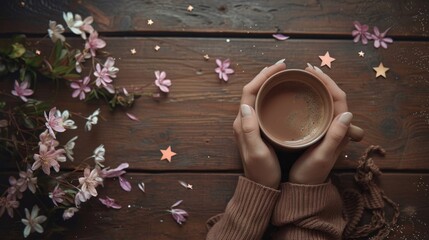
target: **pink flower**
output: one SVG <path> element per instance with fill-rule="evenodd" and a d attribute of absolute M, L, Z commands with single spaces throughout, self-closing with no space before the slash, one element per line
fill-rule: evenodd
<path fill-rule="evenodd" d="M 112 85 L 110 84 L 113 80 L 110 78 L 116 78 L 116 73 L 120 70 L 114 66 L 115 61 L 112 57 L 108 57 L 102 69 L 101 66 L 98 62 L 96 66 L 96 72 L 95 70 L 94 74 L 97 78 L 96 80 L 96 84 L 99 88 L 101 85 L 107 90 L 111 93 L 114 93 L 114 89 Z"/>
<path fill-rule="evenodd" d="M 94 168 L 91 172 L 89 168 L 85 168 L 84 173 L 84 177 L 79 177 L 79 182 L 82 186 L 81 190 L 88 193 L 92 196 L 96 197 L 98 193 L 97 194 L 96 187 L 101 184 L 102 184 L 103 180 L 99 175 L 98 172 L 98 168 Z"/>
<path fill-rule="evenodd" d="M 74 216 L 75 213 L 79 211 L 78 208 L 72 207 L 69 208 L 65 210 L 64 209 L 63 215 L 63 219 L 66 220 L 67 220 Z"/>
<path fill-rule="evenodd" d="M 378 28 L 379 27 L 374 27 L 374 34 L 372 34 L 372 38 L 374 41 L 374 46 L 375 48 L 379 48 L 381 46 L 386 49 L 387 49 L 387 43 L 392 43 L 393 41 L 393 39 L 391 38 L 387 38 L 385 37 L 386 33 L 391 29 L 389 28 L 382 33 L 381 34 Z"/>
<path fill-rule="evenodd" d="M 167 93 L 169 92 L 169 87 L 172 85 L 171 80 L 167 79 L 165 79 L 166 75 L 165 71 L 155 71 L 156 80 L 155 81 L 155 85 L 158 86 L 161 91 Z"/>
<path fill-rule="evenodd" d="M 106 46 L 106 42 L 103 40 L 98 38 L 98 32 L 94 31 L 90 34 L 90 35 L 87 42 L 85 44 L 85 48 L 90 50 L 91 54 L 93 57 L 96 56 L 96 50 L 99 49 L 103 48 Z"/>
<path fill-rule="evenodd" d="M 14 216 L 13 210 L 19 207 L 19 202 L 11 196 L 9 195 L 5 197 L 0 197 L 0 218 L 4 213 L 6 209 L 8 214 L 12 219 Z"/>
<path fill-rule="evenodd" d="M 47 112 L 44 112 L 45 118 L 47 122 L 46 121 L 46 126 L 49 131 L 50 135 L 54 138 L 56 138 L 54 131 L 59 132 L 63 132 L 66 130 L 63 125 L 63 118 L 60 116 L 56 116 L 56 109 L 55 107 L 51 109 L 49 113 L 49 118 L 46 113 Z"/>
<path fill-rule="evenodd" d="M 183 202 L 183 200 L 179 200 L 170 207 L 170 208 L 171 209 L 166 211 L 172 214 L 171 215 L 176 222 L 181 225 L 182 223 L 186 222 L 186 218 L 190 215 L 185 211 L 186 210 L 180 209 L 175 208 Z"/>
<path fill-rule="evenodd" d="M 368 43 L 368 39 L 371 39 L 371 35 L 368 31 L 369 28 L 368 25 L 361 25 L 358 21 L 354 21 L 353 23 L 356 29 L 352 31 L 352 36 L 355 37 L 353 41 L 356 43 L 357 42 L 360 40 L 363 42 L 361 43 L 365 45 Z"/>
<path fill-rule="evenodd" d="M 82 80 L 75 81 L 71 83 L 71 88 L 75 89 L 72 95 L 73 99 L 79 96 L 80 101 L 85 99 L 85 93 L 89 93 L 91 90 L 91 89 L 88 85 L 90 80 L 89 76 L 87 76 Z"/>
<path fill-rule="evenodd" d="M 64 149 L 60 149 L 56 150 L 55 148 L 49 148 L 43 144 L 39 146 L 39 154 L 34 154 L 33 158 L 34 158 L 35 162 L 33 164 L 31 169 L 34 171 L 35 170 L 41 167 L 42 167 L 43 172 L 48 175 L 50 175 L 50 168 L 53 167 L 56 172 L 58 172 L 60 167 L 59 163 L 57 162 L 65 162 L 66 158 L 63 154 L 65 153 Z"/>
<path fill-rule="evenodd" d="M 100 202 L 105 205 L 105 206 L 109 208 L 119 209 L 122 207 L 114 201 L 116 200 L 109 197 L 107 195 L 105 199 L 99 198 Z"/>
<path fill-rule="evenodd" d="M 17 179 L 13 176 L 10 176 L 9 179 L 9 183 L 10 185 L 7 190 L 8 195 L 7 196 L 13 199 L 21 199 L 23 195 L 22 192 L 24 191 L 20 191 L 22 187 L 22 180 L 15 180 Z"/>
<path fill-rule="evenodd" d="M 34 193 L 36 192 L 37 182 L 37 177 L 33 177 L 33 172 L 29 167 L 26 172 L 22 171 L 19 173 L 21 185 L 20 191 L 23 192 L 28 188 L 32 193 Z"/>
<path fill-rule="evenodd" d="M 230 64 L 230 60 L 228 59 L 224 60 L 226 61 L 221 61 L 220 59 L 216 59 L 216 63 L 218 66 L 219 67 L 215 69 L 215 72 L 219 74 L 219 79 L 223 79 L 226 83 L 228 80 L 228 74 L 233 74 L 234 72 L 234 70 L 230 68 L 229 69 Z"/>
<path fill-rule="evenodd" d="M 91 58 L 91 54 L 86 51 L 88 51 L 87 49 L 82 52 L 79 51 L 81 50 L 77 50 L 77 52 L 75 56 L 76 61 L 75 66 L 76 72 L 81 73 L 82 71 L 82 64 L 85 60 L 86 59 Z"/>
<path fill-rule="evenodd" d="M 59 144 L 59 142 L 53 138 L 49 132 L 49 130 L 46 130 L 40 134 L 39 137 L 40 140 L 39 145 L 44 145 L 49 148 L 53 147 L 54 148 L 58 146 Z"/>
<path fill-rule="evenodd" d="M 62 203 L 64 201 L 63 196 L 64 198 L 65 192 L 60 188 L 59 187 L 58 183 L 57 185 L 52 192 L 49 193 L 49 198 L 51 198 L 53 202 L 57 207 L 58 205 L 58 203 Z"/>
<path fill-rule="evenodd" d="M 21 98 L 24 102 L 27 102 L 29 100 L 25 97 L 27 96 L 31 96 L 34 93 L 33 90 L 29 89 L 30 85 L 29 81 L 26 80 L 24 81 L 20 84 L 19 83 L 16 79 L 15 81 L 14 88 L 15 89 L 10 92 L 14 95 Z"/>

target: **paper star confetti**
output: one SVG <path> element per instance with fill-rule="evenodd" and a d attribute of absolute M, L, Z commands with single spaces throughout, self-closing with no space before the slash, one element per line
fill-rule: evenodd
<path fill-rule="evenodd" d="M 335 61 L 336 59 L 331 57 L 329 54 L 328 50 L 324 56 L 319 56 L 320 60 L 321 58 L 322 64 L 321 62 L 321 67 L 325 65 L 329 67 L 330 69 L 331 67 L 331 62 Z"/>
<path fill-rule="evenodd" d="M 134 48 L 132 49 L 130 49 L 130 51 L 132 55 L 136 54 L 136 49 Z"/>
<path fill-rule="evenodd" d="M 188 189 L 193 190 L 193 185 L 190 184 L 183 181 L 179 181 L 181 180 L 178 181 L 180 185 L 181 185 L 185 188 Z"/>
<path fill-rule="evenodd" d="M 359 51 L 361 52 L 358 52 L 359 57 L 364 57 L 365 53 L 363 51 Z"/>
<path fill-rule="evenodd" d="M 147 22 L 148 25 L 152 25 L 154 23 L 152 19 L 149 19 Z"/>
<path fill-rule="evenodd" d="M 157 44 L 154 48 L 155 51 L 158 51 L 160 48 L 159 44 L 158 46 Z"/>
<path fill-rule="evenodd" d="M 376 78 L 380 76 L 384 76 L 382 77 L 386 78 L 386 72 L 390 69 L 386 67 L 382 64 L 384 63 L 380 63 L 378 67 L 373 67 L 373 68 L 376 72 Z"/>
<path fill-rule="evenodd" d="M 35 53 L 37 55 L 41 55 L 41 51 L 40 50 L 36 50 Z"/>
<path fill-rule="evenodd" d="M 189 12 L 192 12 L 194 8 L 193 7 L 192 5 L 189 5 L 187 9 Z"/>
<path fill-rule="evenodd" d="M 206 54 L 203 56 L 205 60 L 209 60 L 210 58 L 208 54 Z"/>
<path fill-rule="evenodd" d="M 171 151 L 171 146 L 170 146 L 165 150 L 160 149 L 162 150 L 160 150 L 162 154 L 162 156 L 160 160 L 164 160 L 165 159 L 169 161 L 167 162 L 171 162 L 171 158 L 176 155 L 177 155 L 176 153 Z"/>

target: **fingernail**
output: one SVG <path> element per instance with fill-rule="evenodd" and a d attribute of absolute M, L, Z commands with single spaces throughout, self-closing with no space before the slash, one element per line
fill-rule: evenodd
<path fill-rule="evenodd" d="M 351 122 L 353 117 L 353 114 L 349 112 L 345 112 L 341 114 L 339 118 L 339 121 L 344 124 L 348 126 Z"/>
<path fill-rule="evenodd" d="M 282 59 L 278 61 L 274 64 L 280 64 L 284 63 L 285 59 Z"/>
<path fill-rule="evenodd" d="M 314 69 L 317 71 L 315 72 L 322 73 L 324 72 L 319 68 L 315 66 L 314 65 Z"/>
<path fill-rule="evenodd" d="M 246 117 L 251 115 L 252 112 L 250 106 L 246 104 L 242 104 L 241 107 L 241 113 L 242 117 Z"/>
<path fill-rule="evenodd" d="M 266 67 L 265 67 L 259 72 L 262 72 L 268 68 Z"/>
<path fill-rule="evenodd" d="M 312 69 L 313 69 L 313 66 L 311 64 L 307 63 L 307 66 Z"/>

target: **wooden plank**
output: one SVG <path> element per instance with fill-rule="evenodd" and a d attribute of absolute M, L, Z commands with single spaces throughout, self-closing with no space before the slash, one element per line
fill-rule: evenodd
<path fill-rule="evenodd" d="M 205 223 L 208 218 L 223 211 L 234 191 L 238 175 L 232 174 L 140 174 L 135 173 L 125 175 L 131 181 L 133 188 L 132 192 L 127 193 L 120 189 L 117 180 L 108 180 L 99 192 L 101 197 L 108 196 L 115 198 L 124 208 L 120 210 L 107 209 L 94 198 L 83 206 L 75 218 L 66 222 L 65 226 L 69 229 L 64 239 L 133 239 L 137 238 L 142 239 L 204 239 L 206 232 Z M 381 177 L 380 182 L 387 195 L 400 204 L 401 214 L 399 224 L 392 227 L 394 231 L 389 238 L 394 239 L 409 239 L 413 236 L 424 236 L 429 233 L 427 227 L 429 220 L 429 194 L 428 190 L 429 174 L 385 174 Z M 10 239 L 19 239 L 22 235 L 23 225 L 16 217 L 12 222 L 9 217 L 3 216 L 0 220 L 0 232 L 9 234 Z M 189 212 L 190 216 L 188 221 L 182 226 L 177 225 L 165 211 L 172 204 L 179 199 L 183 199 L 182 208 Z M 353 174 L 339 174 L 340 182 L 345 188 L 353 185 Z M 177 183 L 179 179 L 193 184 L 194 190 L 186 190 Z M 142 193 L 137 187 L 137 184 L 142 181 L 146 183 L 146 193 Z M 35 238 L 41 237 L 37 234 L 34 234 Z"/>
<path fill-rule="evenodd" d="M 164 70 L 173 83 L 169 96 L 158 103 L 147 96 L 139 99 L 130 111 L 140 118 L 141 122 L 130 121 L 121 109 L 112 114 L 104 106 L 102 115 L 106 118 L 90 133 L 83 133 L 84 120 L 77 119 L 81 129 L 76 132 L 80 137 L 77 142 L 76 158 L 85 159 L 101 143 L 105 144 L 107 151 L 106 155 L 109 165 L 116 165 L 122 162 L 129 162 L 132 168 L 148 170 L 242 170 L 232 131 L 232 123 L 236 115 L 243 87 L 264 67 L 284 57 L 289 68 L 304 68 L 307 62 L 316 65 L 320 64 L 319 56 L 329 51 L 336 60 L 331 69 L 323 68 L 348 95 L 349 108 L 355 114 L 354 123 L 366 130 L 366 138 L 361 143 L 350 143 L 337 167 L 342 168 L 354 168 L 355 161 L 369 144 L 378 144 L 386 148 L 388 156 L 378 165 L 385 169 L 420 170 L 429 168 L 429 148 L 421 147 L 429 144 L 428 100 L 429 93 L 428 42 L 396 42 L 387 50 L 377 50 L 370 46 L 360 48 L 347 40 L 294 40 L 279 43 L 272 40 L 254 40 L 232 39 L 228 42 L 219 39 L 155 38 L 108 38 L 108 51 L 117 58 L 117 65 L 120 69 L 116 83 L 127 88 L 149 86 L 144 89 L 150 92 L 156 90 L 153 84 L 155 70 Z M 59 108 L 88 115 L 98 107 L 95 103 L 86 104 L 78 102 L 70 97 L 72 91 L 64 85 L 54 99 Z M 214 70 L 216 57 L 231 58 L 235 73 L 227 83 L 218 80 Z M 166 149 L 170 144 L 177 154 L 171 163 L 160 161 L 160 149 Z M 387 79 L 375 77 L 374 67 L 381 62 L 389 68 Z M 54 95 L 42 89 L 51 89 L 51 85 L 39 86 L 35 96 L 50 98 Z M 47 40 L 41 43 L 40 48 L 43 52 L 51 43 Z M 366 52 L 365 58 L 360 58 L 356 53 L 361 50 Z M 129 48 L 137 48 L 137 54 L 131 56 Z M 211 55 L 210 61 L 204 61 L 203 54 Z M 64 141 L 74 136 L 75 132 L 70 131 Z M 162 48 L 157 52 L 152 49 L 157 44 Z M 12 89 L 12 81 L 3 89 Z"/>
<path fill-rule="evenodd" d="M 63 23 L 62 12 L 69 11 L 80 14 L 85 17 L 90 15 L 94 16 L 96 29 L 102 32 L 108 32 L 164 34 L 173 32 L 181 34 L 192 33 L 214 33 L 221 34 L 240 33 L 244 34 L 253 33 L 270 34 L 275 33 L 278 29 L 282 32 L 293 35 L 309 35 L 313 34 L 336 35 L 350 35 L 353 28 L 352 22 L 356 20 L 374 26 L 378 26 L 382 29 L 393 27 L 389 35 L 396 37 L 429 37 L 429 3 L 425 0 L 390 1 L 386 0 L 380 1 L 376 0 L 356 1 L 331 0 L 327 1 L 302 0 L 284 1 L 280 0 L 262 1 L 235 0 L 226 2 L 211 0 L 193 2 L 182 0 L 145 1 L 129 0 L 110 1 L 106 0 L 86 1 L 77 0 L 71 1 L 14 1 L 10 0 L 3 3 L 0 13 L 0 33 L 18 32 L 31 33 L 46 33 L 49 19 Z M 195 8 L 192 12 L 186 11 L 189 3 Z M 154 21 L 153 25 L 147 25 L 148 18 Z"/>

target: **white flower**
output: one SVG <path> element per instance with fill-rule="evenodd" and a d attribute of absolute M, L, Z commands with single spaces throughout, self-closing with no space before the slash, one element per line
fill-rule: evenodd
<path fill-rule="evenodd" d="M 92 171 L 88 168 L 87 167 L 84 171 L 84 177 L 79 177 L 79 182 L 82 186 L 81 191 L 84 193 L 88 193 L 95 198 L 98 194 L 96 190 L 96 188 L 98 185 L 103 183 L 103 179 L 99 176 L 97 167 L 96 169 L 95 167 Z"/>
<path fill-rule="evenodd" d="M 65 210 L 64 209 L 63 218 L 65 220 L 67 220 L 74 216 L 74 212 L 75 213 L 79 211 L 78 208 L 72 207 L 69 208 Z"/>
<path fill-rule="evenodd" d="M 82 30 L 81 32 L 80 28 L 83 24 L 83 22 L 80 15 L 77 14 L 76 13 L 74 18 L 72 12 L 66 12 L 68 13 L 63 12 L 63 17 L 67 25 L 72 32 L 78 35 L 82 35 Z"/>
<path fill-rule="evenodd" d="M 74 141 L 79 137 L 77 136 L 76 136 L 71 139 L 64 145 L 64 149 L 67 157 L 72 161 L 74 160 L 73 155 L 73 150 L 75 146 L 75 142 Z"/>
<path fill-rule="evenodd" d="M 97 109 L 96 111 L 87 118 L 86 117 L 87 121 L 85 125 L 85 130 L 90 131 L 91 131 L 92 127 L 92 125 L 96 125 L 98 122 L 98 116 L 100 112 L 100 109 Z"/>
<path fill-rule="evenodd" d="M 47 217 L 42 215 L 38 217 L 39 207 L 36 205 L 34 205 L 30 214 L 28 209 L 26 207 L 25 209 L 26 219 L 21 219 L 21 222 L 25 225 L 26 225 L 24 230 L 23 233 L 25 238 L 31 233 L 35 231 L 39 233 L 43 233 L 43 228 L 40 224 L 46 221 Z"/>
<path fill-rule="evenodd" d="M 66 129 L 75 129 L 78 127 L 75 124 L 75 122 L 73 120 L 69 119 L 70 115 L 68 110 L 63 111 L 63 113 L 61 113 L 58 109 L 56 112 L 56 116 L 62 118 L 62 126 Z"/>
<path fill-rule="evenodd" d="M 100 163 L 105 161 L 104 154 L 105 156 L 105 149 L 103 144 L 102 144 L 94 150 L 94 155 L 93 155 L 95 163 L 98 165 L 102 167 L 105 167 Z"/>
<path fill-rule="evenodd" d="M 51 39 L 54 43 L 59 39 L 63 42 L 65 41 L 65 37 L 62 34 L 65 30 L 63 26 L 60 24 L 58 24 L 57 26 L 56 21 L 49 21 L 49 25 L 48 34 Z"/>

